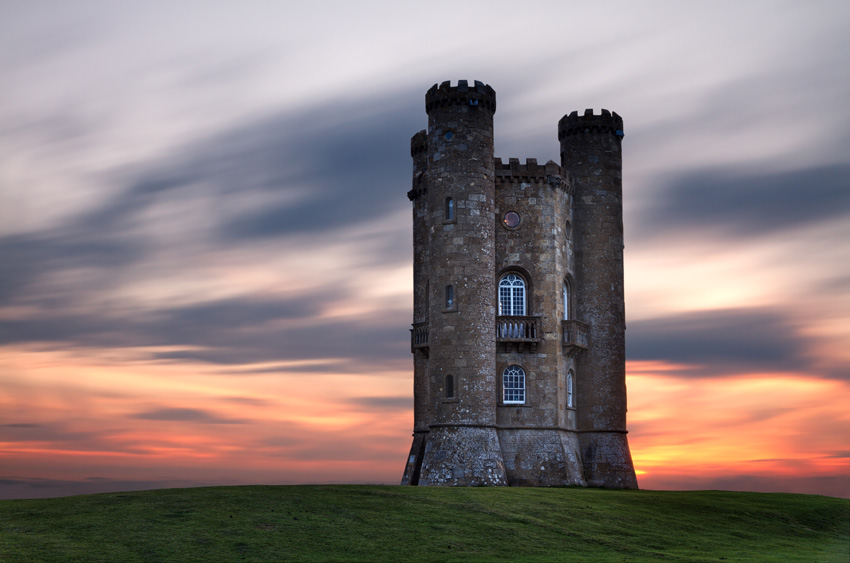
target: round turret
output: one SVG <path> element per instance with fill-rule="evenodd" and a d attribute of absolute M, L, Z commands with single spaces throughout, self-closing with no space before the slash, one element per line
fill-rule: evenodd
<path fill-rule="evenodd" d="M 426 246 L 427 262 L 414 263 L 414 278 L 426 287 L 425 294 L 416 293 L 416 298 L 425 304 L 415 303 L 415 311 L 423 311 L 429 338 L 427 362 L 417 365 L 426 397 L 419 410 L 428 416 L 428 448 L 420 454 L 412 451 L 413 458 L 422 457 L 418 480 L 421 484 L 442 485 L 505 485 L 506 478 L 495 426 L 496 387 L 493 383 L 495 368 L 495 186 L 493 129 L 496 95 L 489 85 L 461 80 L 454 87 L 448 81 L 430 88 L 426 94 L 427 130 L 425 138 L 414 136 L 411 146 L 415 170 L 424 165 L 423 188 L 415 188 L 416 201 L 414 211 L 421 210 L 421 236 L 415 235 L 415 242 Z"/>
<path fill-rule="evenodd" d="M 585 475 L 588 485 L 618 488 L 637 488 L 626 436 L 625 327 L 623 250 L 622 157 L 623 119 L 605 109 L 597 116 L 589 108 L 583 115 L 573 112 L 561 118 L 558 128 L 562 165 L 572 175 L 574 182 L 573 226 L 575 247 L 576 315 L 590 326 L 588 350 L 577 357 L 577 393 L 580 406 L 577 418 Z"/>
<path fill-rule="evenodd" d="M 467 80 L 459 80 L 457 86 L 451 86 L 450 81 L 445 81 L 439 85 L 435 84 L 426 92 L 426 111 L 429 115 L 435 108 L 453 105 L 466 105 L 486 109 L 494 114 L 496 110 L 496 95 L 492 87 L 479 81 L 474 81 L 474 85 L 470 88 Z"/>
<path fill-rule="evenodd" d="M 584 115 L 579 116 L 577 111 L 573 111 L 569 115 L 565 115 L 559 122 L 558 127 L 558 138 L 560 142 L 567 136 L 586 133 L 610 133 L 617 137 L 621 137 L 624 135 L 623 128 L 623 119 L 615 112 L 610 112 L 606 109 L 601 109 L 601 115 L 595 116 L 592 109 L 586 109 Z"/>

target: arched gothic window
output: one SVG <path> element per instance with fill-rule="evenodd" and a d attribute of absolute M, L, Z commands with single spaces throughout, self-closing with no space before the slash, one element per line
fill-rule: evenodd
<path fill-rule="evenodd" d="M 570 287 L 568 282 L 564 280 L 562 294 L 563 300 L 563 319 L 568 321 L 571 317 L 570 302 Z"/>
<path fill-rule="evenodd" d="M 455 394 L 454 389 L 454 379 L 452 375 L 446 375 L 445 386 L 446 398 L 449 399 L 454 398 Z"/>
<path fill-rule="evenodd" d="M 455 219 L 455 204 L 453 198 L 449 197 L 450 198 L 446 198 L 445 205 L 445 221 L 451 221 Z"/>
<path fill-rule="evenodd" d="M 502 383 L 503 391 L 503 403 L 508 404 L 518 404 L 525 403 L 525 372 L 519 365 L 510 365 L 503 372 L 503 379 Z"/>
<path fill-rule="evenodd" d="M 447 285 L 445 289 L 445 305 L 447 309 L 453 309 L 455 306 L 455 301 L 454 290 L 452 285 Z"/>
<path fill-rule="evenodd" d="M 526 315 L 526 285 L 524 280 L 518 274 L 510 273 L 501 278 L 498 289 L 499 295 L 499 315 L 504 316 L 522 316 Z"/>
<path fill-rule="evenodd" d="M 573 376 L 573 371 L 569 370 L 567 377 L 566 388 L 567 386 L 567 407 L 572 408 L 574 407 Z"/>

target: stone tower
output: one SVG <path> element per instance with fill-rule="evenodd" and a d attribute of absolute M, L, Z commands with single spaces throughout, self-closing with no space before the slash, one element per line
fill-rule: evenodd
<path fill-rule="evenodd" d="M 459 81 L 456 87 L 444 82 L 425 93 L 429 127 L 412 137 L 413 185 L 408 195 L 414 206 L 414 316 L 410 342 L 414 358 L 414 435 L 401 484 L 420 485 L 579 485 L 637 488 L 626 436 L 621 159 L 622 119 L 604 109 L 601 115 L 571 113 L 560 121 L 561 163 L 494 159 L 493 127 L 497 96 L 489 85 Z"/>

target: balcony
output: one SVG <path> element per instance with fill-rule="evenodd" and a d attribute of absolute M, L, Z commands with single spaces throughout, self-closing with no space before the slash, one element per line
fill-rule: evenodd
<path fill-rule="evenodd" d="M 573 356 L 588 348 L 589 325 L 576 320 L 561 320 L 562 330 L 562 346 L 565 353 L 569 356 Z"/>
<path fill-rule="evenodd" d="M 412 324 L 411 335 L 411 353 L 415 353 L 416 350 L 421 350 L 426 357 L 428 354 L 430 344 L 429 337 L 429 327 L 427 322 L 421 322 Z"/>
<path fill-rule="evenodd" d="M 535 352 L 537 345 L 543 340 L 539 335 L 539 323 L 540 317 L 526 316 L 496 316 L 496 338 L 497 346 L 501 344 L 506 352 L 511 344 L 515 344 L 521 353 L 527 343 L 530 347 L 530 351 Z"/>

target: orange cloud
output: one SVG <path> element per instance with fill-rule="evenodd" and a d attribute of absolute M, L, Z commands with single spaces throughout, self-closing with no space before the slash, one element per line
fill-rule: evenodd
<path fill-rule="evenodd" d="M 410 373 L 399 370 L 368 375 L 309 371 L 316 367 L 308 362 L 279 365 L 238 366 L 224 373 L 220 366 L 150 359 L 150 350 L 130 349 L 61 351 L 34 347 L 7 347 L 2 350 L 8 369 L 0 395 L 0 449 L 4 459 L 3 476 L 84 482 L 101 477 L 137 482 L 200 484 L 348 482 L 397 483 L 408 446 L 411 420 Z M 850 473 L 850 415 L 842 405 L 850 404 L 850 384 L 793 373 L 754 373 L 718 378 L 689 377 L 689 366 L 656 361 L 628 363 L 630 444 L 642 488 L 755 488 L 780 479 L 830 479 Z M 787 482 L 781 490 L 794 490 Z"/>
<path fill-rule="evenodd" d="M 842 381 L 819 379 L 803 374 L 758 373 L 712 379 L 684 377 L 670 373 L 681 371 L 679 366 L 674 370 L 662 363 L 635 362 L 628 365 L 630 443 L 636 467 L 643 476 L 640 483 L 645 487 L 676 488 L 689 479 L 697 489 L 714 480 L 734 476 L 793 477 L 806 478 L 850 473 L 850 449 L 846 440 L 850 433 L 850 413 L 842 406 L 850 403 L 850 385 Z"/>

